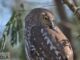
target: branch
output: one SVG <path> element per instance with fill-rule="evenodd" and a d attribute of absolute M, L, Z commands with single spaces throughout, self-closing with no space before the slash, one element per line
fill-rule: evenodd
<path fill-rule="evenodd" d="M 80 8 L 79 8 L 73 3 L 69 1 L 71 0 L 63 0 L 64 3 L 74 12 L 76 16 L 80 19 Z"/>
<path fill-rule="evenodd" d="M 61 23 L 58 24 L 60 25 L 58 25 L 66 36 L 67 36 L 70 41 L 71 39 L 71 33 L 70 24 L 68 27 L 68 22 L 69 24 L 68 20 L 69 21 L 66 14 L 65 9 L 62 2 L 60 1 L 62 0 L 55 0 L 55 4 L 56 4 L 59 16 L 60 17 Z"/>

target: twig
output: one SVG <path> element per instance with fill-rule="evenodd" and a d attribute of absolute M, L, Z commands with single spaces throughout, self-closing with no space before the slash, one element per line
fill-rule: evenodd
<path fill-rule="evenodd" d="M 76 6 L 73 2 L 70 2 L 70 0 L 63 0 L 63 1 L 73 12 L 73 14 L 74 12 L 76 16 L 80 19 L 80 8 Z"/>

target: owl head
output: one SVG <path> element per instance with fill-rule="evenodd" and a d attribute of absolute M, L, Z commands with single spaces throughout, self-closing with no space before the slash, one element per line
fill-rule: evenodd
<path fill-rule="evenodd" d="M 32 10 L 29 14 L 28 16 L 27 14 L 28 21 L 32 23 L 30 24 L 35 24 L 44 26 L 49 28 L 54 29 L 55 25 L 54 27 L 55 23 L 54 20 L 55 22 L 55 18 L 52 12 L 47 9 L 41 8 L 34 8 L 36 9 L 32 9 Z"/>
<path fill-rule="evenodd" d="M 47 10 L 45 10 L 45 11 L 41 13 L 42 20 L 41 21 L 42 25 L 43 25 L 50 28 L 50 29 L 54 29 L 55 25 L 55 18 L 53 14 L 51 14 L 53 13 Z"/>

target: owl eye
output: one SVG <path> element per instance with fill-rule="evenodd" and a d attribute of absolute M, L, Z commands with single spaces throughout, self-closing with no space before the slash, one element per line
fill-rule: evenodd
<path fill-rule="evenodd" d="M 44 16 L 43 19 L 45 20 L 49 20 L 49 17 L 48 16 Z"/>
<path fill-rule="evenodd" d="M 49 18 L 46 13 L 43 12 L 42 15 L 44 20 L 49 20 Z"/>

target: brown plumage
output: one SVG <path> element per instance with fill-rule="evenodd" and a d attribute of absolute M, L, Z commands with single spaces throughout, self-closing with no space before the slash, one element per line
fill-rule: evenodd
<path fill-rule="evenodd" d="M 59 29 L 60 28 L 56 27 L 54 23 L 55 23 L 54 20 L 55 22 L 54 16 L 49 10 L 41 8 L 35 8 L 37 9 L 33 9 L 27 16 L 25 20 L 25 45 L 26 59 L 29 60 L 69 60 L 69 57 L 71 56 L 68 56 L 73 54 L 72 48 L 69 42 L 68 41 L 68 40 Z M 70 53 L 70 54 L 68 53 L 69 51 Z M 68 52 L 65 51 L 67 50 Z"/>

